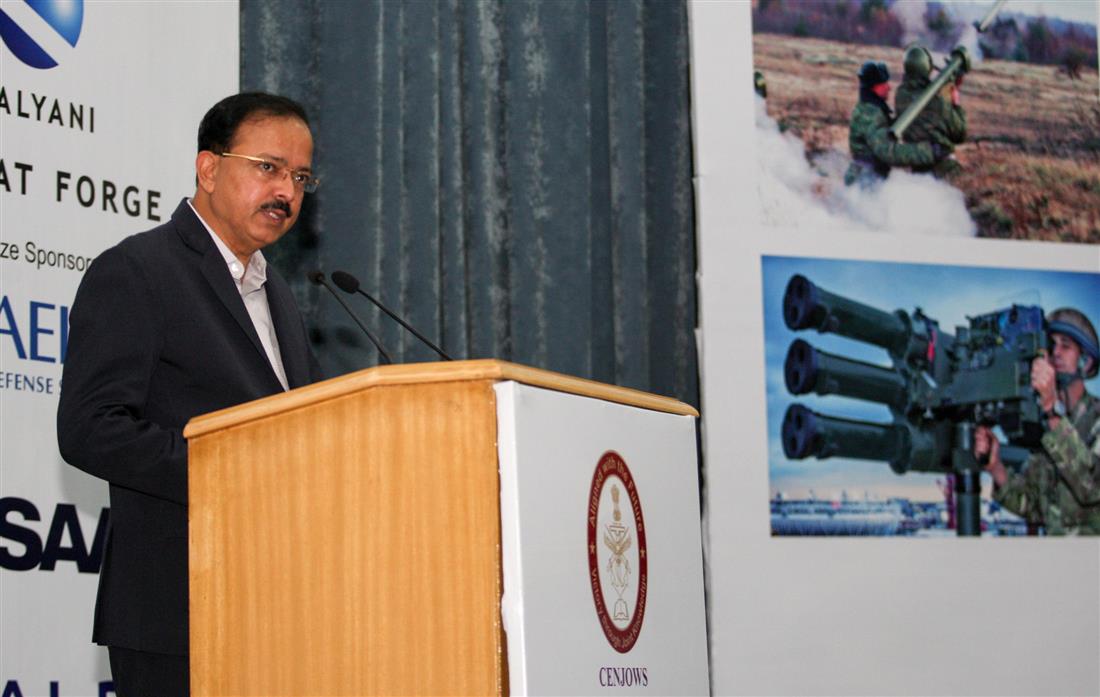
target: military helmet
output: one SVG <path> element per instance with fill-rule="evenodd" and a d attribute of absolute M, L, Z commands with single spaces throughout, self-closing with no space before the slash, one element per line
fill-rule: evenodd
<path fill-rule="evenodd" d="M 1091 378 L 1096 377 L 1100 368 L 1100 346 L 1095 328 L 1084 314 L 1075 309 L 1066 307 L 1057 309 L 1049 313 L 1046 320 L 1048 333 L 1059 333 L 1067 336 L 1076 342 L 1081 350 L 1082 354 L 1092 358 L 1092 364 L 1085 378 Z"/>
<path fill-rule="evenodd" d="M 861 86 L 870 87 L 889 81 L 889 72 L 885 63 L 872 61 L 867 61 L 862 66 L 858 75 Z"/>
<path fill-rule="evenodd" d="M 904 55 L 904 71 L 905 77 L 909 78 L 928 79 L 934 66 L 933 60 L 929 51 L 924 47 L 918 44 L 912 44 L 907 49 Z"/>

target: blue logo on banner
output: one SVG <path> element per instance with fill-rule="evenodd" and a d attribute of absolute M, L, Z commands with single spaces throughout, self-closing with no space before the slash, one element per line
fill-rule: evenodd
<path fill-rule="evenodd" d="M 69 44 L 75 47 L 81 33 L 84 4 L 83 0 L 25 0 L 26 4 Z M 24 63 L 34 68 L 47 69 L 57 66 L 57 61 L 52 57 L 0 8 L 0 37 L 12 52 Z"/>

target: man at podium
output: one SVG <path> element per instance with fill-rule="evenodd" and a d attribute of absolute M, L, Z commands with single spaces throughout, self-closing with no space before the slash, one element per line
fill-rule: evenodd
<path fill-rule="evenodd" d="M 180 202 L 168 223 L 134 236 L 103 252 L 85 273 L 72 306 L 70 335 L 58 411 L 58 444 L 65 461 L 110 483 L 111 523 L 99 583 L 92 640 L 107 647 L 118 697 L 168 697 L 188 694 L 187 445 L 181 431 L 191 417 L 291 389 L 321 378 L 297 307 L 285 281 L 266 262 L 260 250 L 281 238 L 296 222 L 304 196 L 319 185 L 311 169 L 312 139 L 304 107 L 287 98 L 263 93 L 243 93 L 221 100 L 206 113 L 199 127 L 195 195 Z"/>

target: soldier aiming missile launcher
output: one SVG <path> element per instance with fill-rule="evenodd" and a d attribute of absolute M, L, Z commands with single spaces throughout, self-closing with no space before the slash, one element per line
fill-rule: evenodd
<path fill-rule="evenodd" d="M 971 67 L 971 60 L 968 51 L 962 46 L 958 46 L 953 50 L 949 61 L 939 74 L 898 117 L 890 128 L 890 135 L 896 140 L 900 141 L 906 131 L 929 104 L 937 93 L 950 81 L 968 72 Z"/>
<path fill-rule="evenodd" d="M 958 46 L 951 53 L 948 61 L 939 74 L 898 117 L 890 128 L 890 134 L 896 141 L 901 141 L 905 132 L 930 103 L 935 95 L 950 81 L 954 80 L 970 71 L 972 65 L 969 53 L 963 46 Z M 997 0 L 983 19 L 974 24 L 978 33 L 983 33 L 992 23 L 996 15 L 1007 0 Z"/>
<path fill-rule="evenodd" d="M 947 472 L 955 475 L 958 535 L 980 535 L 980 465 L 972 455 L 974 427 L 999 425 L 1010 444 L 1001 448 L 1003 462 L 1019 468 L 1043 435 L 1041 410 L 1030 382 L 1031 361 L 1046 351 L 1047 339 L 1042 308 L 1019 305 L 968 319 L 969 325 L 957 327 L 954 335 L 943 332 L 936 321 L 919 310 L 886 312 L 826 291 L 800 274 L 790 278 L 783 300 L 784 321 L 792 331 L 813 329 L 881 347 L 888 352 L 893 366 L 889 368 L 821 351 L 800 338 L 791 342 L 783 369 L 789 393 L 844 396 L 887 406 L 893 419 L 886 424 L 821 415 L 796 402 L 787 408 L 781 434 L 784 453 L 792 459 L 843 457 L 887 462 L 895 472 Z"/>

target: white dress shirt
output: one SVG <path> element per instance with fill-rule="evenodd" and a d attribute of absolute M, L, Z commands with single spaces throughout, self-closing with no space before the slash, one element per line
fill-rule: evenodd
<path fill-rule="evenodd" d="M 274 373 L 285 390 L 289 388 L 270 311 L 270 307 L 264 285 L 266 281 L 266 260 L 260 250 L 256 250 L 248 260 L 247 267 L 243 265 L 235 255 L 199 214 L 189 199 L 189 205 L 207 230 L 226 263 L 230 274 L 235 283 L 261 342 Z"/>

